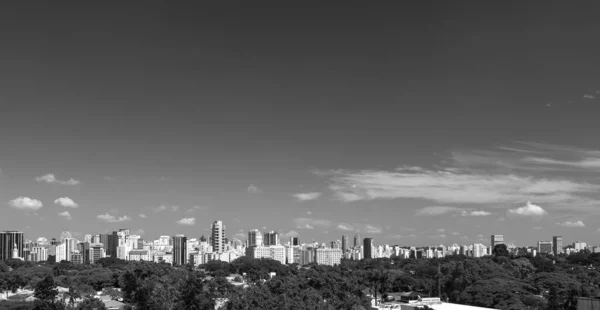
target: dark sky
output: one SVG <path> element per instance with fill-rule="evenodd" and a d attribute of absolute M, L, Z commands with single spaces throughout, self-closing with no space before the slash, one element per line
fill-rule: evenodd
<path fill-rule="evenodd" d="M 416 207 L 429 205 L 426 201 L 372 200 L 349 204 L 337 201 L 327 190 L 333 181 L 316 176 L 310 171 L 336 169 L 390 171 L 399 166 L 433 167 L 447 163 L 451 152 L 488 150 L 520 140 L 598 149 L 600 26 L 598 1 L 504 1 L 495 3 L 479 1 L 387 1 L 381 2 L 325 1 L 232 1 L 209 4 L 193 2 L 165 3 L 155 1 L 84 3 L 80 1 L 42 2 L 0 3 L 0 138 L 1 200 L 6 201 L 22 196 L 40 199 L 46 205 L 37 213 L 48 222 L 60 209 L 51 202 L 58 196 L 69 195 L 82 206 L 71 213 L 70 227 L 49 227 L 13 210 L 0 223 L 1 229 L 9 223 L 30 224 L 32 234 L 55 234 L 63 228 L 85 233 L 89 226 L 97 230 L 108 228 L 95 215 L 111 212 L 136 218 L 126 225 L 144 228 L 147 234 L 172 234 L 182 230 L 173 221 L 189 215 L 172 214 L 172 218 L 147 218 L 145 222 L 164 220 L 164 228 L 154 229 L 135 215 L 158 205 L 201 206 L 208 209 L 196 217 L 198 225 L 183 230 L 187 235 L 206 228 L 212 220 L 223 219 L 234 230 L 266 227 L 286 231 L 296 228 L 293 218 L 303 217 L 384 227 L 397 225 L 386 220 L 394 214 L 412 215 Z M 83 181 L 80 186 L 61 190 L 35 183 L 34 178 L 47 173 Z M 300 204 L 289 195 L 300 192 L 323 192 L 321 199 Z M 324 238 L 322 230 L 298 231 L 309 238 Z M 259 195 L 248 195 L 246 189 L 251 183 L 263 190 Z M 398 234 L 402 232 L 384 231 L 381 237 Z M 451 221 L 438 223 L 444 227 L 452 225 Z M 475 230 L 462 232 L 475 236 Z"/>

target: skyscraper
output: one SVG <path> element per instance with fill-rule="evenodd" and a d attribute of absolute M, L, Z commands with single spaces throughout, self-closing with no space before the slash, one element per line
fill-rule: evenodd
<path fill-rule="evenodd" d="M 24 233 L 20 231 L 2 231 L 0 234 L 0 261 L 12 259 L 13 255 L 13 251 L 16 243 L 19 257 L 23 257 L 24 251 L 23 244 L 24 246 Z"/>
<path fill-rule="evenodd" d="M 254 230 L 249 231 L 248 236 L 248 246 L 259 246 L 263 245 L 263 236 L 261 232 L 257 229 L 252 229 Z"/>
<path fill-rule="evenodd" d="M 187 260 L 187 238 L 183 235 L 177 235 L 172 238 L 173 250 L 172 249 L 173 260 L 173 265 L 182 265 L 186 264 Z"/>
<path fill-rule="evenodd" d="M 357 233 L 354 237 L 354 243 L 353 245 L 356 249 L 356 247 L 360 246 L 360 235 L 358 234 Z"/>
<path fill-rule="evenodd" d="M 294 246 L 298 246 L 300 245 L 299 241 L 299 237 L 290 237 L 290 245 Z"/>
<path fill-rule="evenodd" d="M 363 248 L 364 254 L 364 259 L 371 259 L 372 257 L 372 253 L 373 239 L 371 238 L 364 238 L 364 242 L 363 244 L 364 250 Z"/>
<path fill-rule="evenodd" d="M 348 248 L 347 249 L 348 243 L 348 237 L 345 235 L 343 235 L 342 238 L 342 252 L 344 256 L 345 254 L 346 253 Z"/>
<path fill-rule="evenodd" d="M 504 242 L 503 235 L 491 235 L 491 245 L 492 251 L 496 245 L 500 244 L 504 244 Z"/>
<path fill-rule="evenodd" d="M 272 231 L 267 233 L 266 234 L 265 232 L 263 241 L 265 246 L 275 245 L 279 245 L 279 236 L 277 232 L 276 231 Z"/>
<path fill-rule="evenodd" d="M 562 254 L 563 250 L 562 236 L 554 236 L 553 239 L 553 251 L 554 255 L 557 255 Z"/>
<path fill-rule="evenodd" d="M 223 221 L 216 221 L 212 224 L 211 229 L 212 233 L 211 234 L 211 244 L 213 248 L 213 252 L 218 253 L 223 253 L 225 249 L 225 236 L 226 226 L 221 222 Z"/>

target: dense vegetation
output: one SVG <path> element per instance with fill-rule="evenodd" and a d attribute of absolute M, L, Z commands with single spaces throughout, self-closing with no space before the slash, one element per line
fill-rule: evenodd
<path fill-rule="evenodd" d="M 14 261 L 0 262 L 0 292 L 14 291 L 20 288 L 35 289 L 36 303 L 0 302 L 0 308 L 27 309 L 102 309 L 102 303 L 92 297 L 96 291 L 104 290 L 115 299 L 121 298 L 130 307 L 136 309 L 214 309 L 216 304 L 221 304 L 226 309 L 369 309 L 370 301 L 368 293 L 385 298 L 390 292 L 417 291 L 423 295 L 438 296 L 450 302 L 502 309 L 576 309 L 576 296 L 595 296 L 599 293 L 600 275 L 595 268 L 600 266 L 600 253 L 580 253 L 568 256 L 509 256 L 504 249 L 496 249 L 491 257 L 469 258 L 462 256 L 451 256 L 441 259 L 420 260 L 395 258 L 356 261 L 344 260 L 340 266 L 331 267 L 312 265 L 302 269 L 296 265 L 287 266 L 268 259 L 255 260 L 243 257 L 231 263 L 215 261 L 197 268 L 191 266 L 173 267 L 169 265 L 143 262 L 129 262 L 108 258 L 95 265 L 78 265 L 67 263 L 37 263 Z M 62 301 L 55 301 L 57 286 L 69 288 Z M 75 298 L 84 298 L 85 302 L 74 307 Z M 247 285 L 233 285 L 242 282 L 242 274 Z M 232 282 L 224 278 L 233 274 Z M 121 288 L 120 292 L 111 288 Z M 270 272 L 277 275 L 271 278 Z"/>

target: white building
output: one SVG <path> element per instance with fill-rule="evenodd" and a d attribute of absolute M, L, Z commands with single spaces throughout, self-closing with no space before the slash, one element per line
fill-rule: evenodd
<path fill-rule="evenodd" d="M 34 261 L 38 262 L 43 261 L 47 261 L 48 257 L 48 250 L 47 248 L 38 246 L 39 247 L 32 247 L 31 252 L 31 253 L 35 253 L 36 260 Z"/>
<path fill-rule="evenodd" d="M 316 263 L 320 265 L 328 265 L 330 266 L 339 265 L 343 254 L 341 249 L 323 248 L 320 248 L 316 249 Z"/>
<path fill-rule="evenodd" d="M 284 246 L 280 245 L 273 246 L 258 246 L 248 247 L 246 250 L 246 255 L 250 257 L 255 259 L 264 258 L 268 258 L 279 261 L 283 264 L 287 263 L 286 262 L 286 250 Z"/>

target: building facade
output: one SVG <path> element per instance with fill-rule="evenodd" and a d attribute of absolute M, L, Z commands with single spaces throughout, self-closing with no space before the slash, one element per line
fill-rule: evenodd
<path fill-rule="evenodd" d="M 561 236 L 554 236 L 553 239 L 553 251 L 554 255 L 558 255 L 563 253 L 563 241 Z"/>
<path fill-rule="evenodd" d="M 373 249 L 373 239 L 371 238 L 364 238 L 363 247 L 364 247 L 363 252 L 364 252 L 363 255 L 364 259 L 369 259 L 373 258 L 372 247 Z"/>
<path fill-rule="evenodd" d="M 24 257 L 24 233 L 20 231 L 0 231 L 0 261 L 12 259 L 13 255 L 13 251 L 16 243 L 19 257 Z"/>
<path fill-rule="evenodd" d="M 173 249 L 172 253 L 173 257 L 172 261 L 173 265 L 182 265 L 186 264 L 187 260 L 187 239 L 185 236 L 181 235 L 177 235 L 172 238 Z"/>
<path fill-rule="evenodd" d="M 225 250 L 226 237 L 225 236 L 226 228 L 222 221 L 216 221 L 212 224 L 211 229 L 211 244 L 213 248 L 213 252 L 219 253 L 223 253 Z"/>
<path fill-rule="evenodd" d="M 491 246 L 492 250 L 493 250 L 495 246 L 500 244 L 504 244 L 504 240 L 503 235 L 491 235 Z"/>

